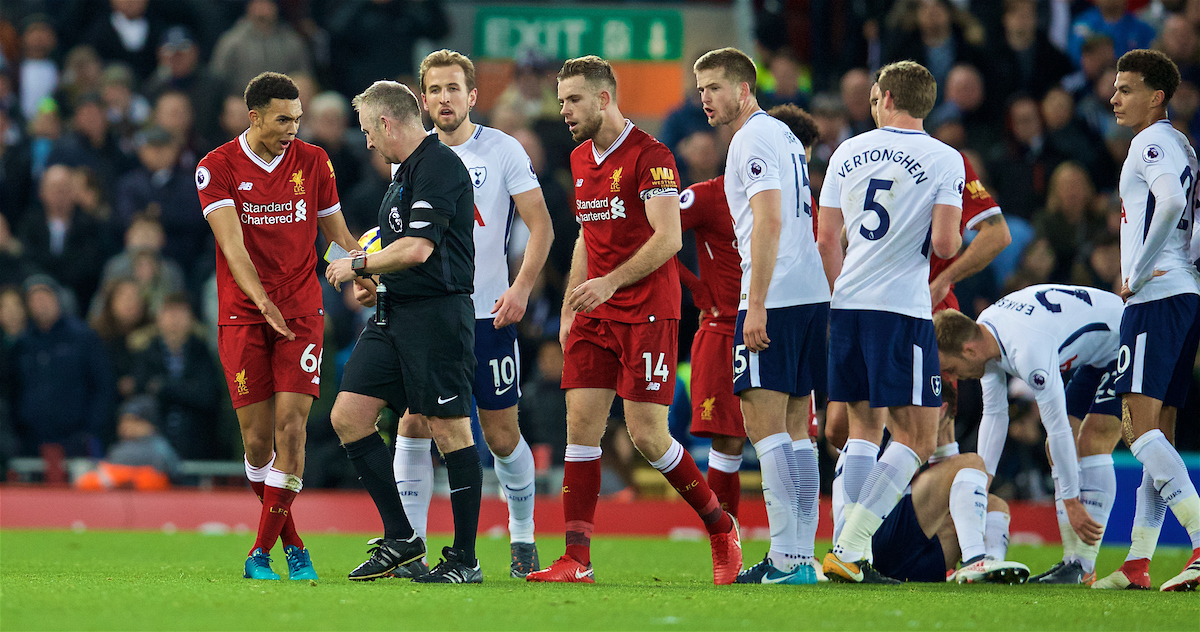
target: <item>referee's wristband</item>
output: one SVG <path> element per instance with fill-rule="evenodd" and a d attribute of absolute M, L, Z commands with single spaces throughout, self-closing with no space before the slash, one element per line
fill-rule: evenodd
<path fill-rule="evenodd" d="M 352 259 L 351 268 L 352 270 L 357 276 L 366 278 L 372 276 L 367 270 L 367 255 L 364 254 Z"/>

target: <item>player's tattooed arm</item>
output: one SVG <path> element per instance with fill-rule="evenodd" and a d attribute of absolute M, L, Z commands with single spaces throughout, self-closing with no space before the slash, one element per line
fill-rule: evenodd
<path fill-rule="evenodd" d="M 289 340 L 295 340 L 295 335 L 288 327 L 279 310 L 270 299 L 262 284 L 257 271 L 246 249 L 241 225 L 234 206 L 230 205 L 213 210 L 206 217 L 237 285 L 255 305 L 263 315 L 269 325 Z"/>
<path fill-rule="evenodd" d="M 1005 219 L 1001 213 L 983 219 L 974 227 L 978 232 L 975 238 L 963 251 L 955 261 L 938 275 L 930 284 L 932 304 L 936 305 L 944 299 L 952 285 L 983 270 L 1001 252 L 1011 243 L 1011 236 Z"/>
<path fill-rule="evenodd" d="M 833 290 L 834 282 L 841 272 L 844 259 L 844 253 L 842 239 L 844 219 L 840 208 L 821 206 L 818 211 L 819 217 L 817 242 L 829 288 Z"/>
<path fill-rule="evenodd" d="M 528 228 L 530 234 L 518 273 L 511 287 L 503 293 L 490 312 L 495 315 L 494 327 L 498 329 L 520 321 L 525 313 L 530 293 L 547 259 L 554 237 L 552 222 L 541 189 L 537 188 L 512 196 L 516 209 L 522 220 Z"/>
<path fill-rule="evenodd" d="M 577 312 L 590 312 L 613 296 L 616 290 L 637 282 L 668 262 L 681 249 L 682 239 L 678 197 L 673 195 L 661 195 L 646 199 L 645 206 L 647 219 L 654 233 L 631 257 L 604 276 L 586 280 L 576 286 L 568 293 L 567 304 Z"/>

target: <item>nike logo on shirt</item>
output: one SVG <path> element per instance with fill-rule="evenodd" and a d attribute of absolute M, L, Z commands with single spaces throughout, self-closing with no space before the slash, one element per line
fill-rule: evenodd
<path fill-rule="evenodd" d="M 437 399 L 439 405 L 445 404 L 458 398 L 460 396 L 456 395 L 449 398 L 443 398 L 439 396 Z"/>

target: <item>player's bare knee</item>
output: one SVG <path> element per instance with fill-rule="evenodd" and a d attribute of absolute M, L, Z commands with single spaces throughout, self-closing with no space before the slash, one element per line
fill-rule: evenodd
<path fill-rule="evenodd" d="M 1087 456 L 1111 453 L 1121 436 L 1121 422 L 1116 416 L 1096 414 L 1089 414 L 1085 419 L 1082 425 L 1077 442 L 1078 446 L 1078 453 L 1081 458 Z"/>
<path fill-rule="evenodd" d="M 261 467 L 267 464 L 270 460 L 274 451 L 274 446 L 273 441 L 270 435 L 264 435 L 260 433 L 247 433 L 243 432 L 243 441 L 246 458 L 253 467 Z"/>
<path fill-rule="evenodd" d="M 745 438 L 728 436 L 712 436 L 712 448 L 716 451 L 726 455 L 739 456 L 742 454 L 746 440 Z"/>
<path fill-rule="evenodd" d="M 1010 510 L 1007 502 L 998 496 L 989 493 L 987 511 L 990 512 L 1001 512 L 1006 514 L 1010 514 Z"/>

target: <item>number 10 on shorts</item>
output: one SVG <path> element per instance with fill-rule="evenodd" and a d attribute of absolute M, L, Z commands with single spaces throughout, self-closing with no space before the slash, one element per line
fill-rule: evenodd
<path fill-rule="evenodd" d="M 666 383 L 670 376 L 670 371 L 665 363 L 665 353 L 659 353 L 655 364 L 652 352 L 644 352 L 642 355 L 645 365 L 645 378 L 648 383 L 647 390 L 656 391 L 660 389 L 660 383 L 654 380 L 661 377 L 661 383 Z"/>

